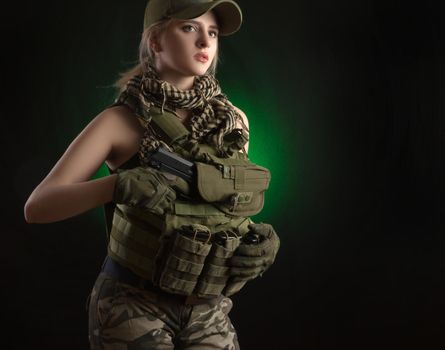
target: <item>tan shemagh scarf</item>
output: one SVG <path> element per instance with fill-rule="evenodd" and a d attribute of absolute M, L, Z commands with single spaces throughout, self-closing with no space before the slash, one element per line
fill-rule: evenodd
<path fill-rule="evenodd" d="M 160 80 L 154 69 L 149 67 L 144 74 L 136 76 L 129 80 L 114 104 L 127 104 L 142 121 L 145 125 L 145 131 L 139 153 L 142 164 L 146 164 L 151 152 L 159 146 L 161 141 L 157 139 L 149 125 L 151 120 L 150 109 L 154 104 L 162 109 L 167 106 L 171 109 L 187 109 L 192 111 L 193 115 L 190 121 L 190 133 L 187 141 L 190 147 L 203 140 L 215 146 L 220 157 L 227 157 L 223 143 L 223 138 L 235 128 L 237 119 L 239 115 L 223 93 L 216 78 L 211 75 L 197 76 L 191 90 L 180 90 L 166 81 Z"/>

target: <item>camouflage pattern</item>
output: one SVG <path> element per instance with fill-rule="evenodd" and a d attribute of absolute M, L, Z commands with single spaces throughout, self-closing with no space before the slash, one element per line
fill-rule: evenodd
<path fill-rule="evenodd" d="M 219 349 L 230 350 L 239 349 L 236 332 L 228 316 L 233 304 L 231 299 L 222 295 L 204 304 L 192 305 L 187 305 L 171 295 L 157 293 L 137 288 L 120 282 L 111 278 L 102 272 L 98 277 L 90 295 L 89 306 L 89 339 L 92 350 L 134 350 L 145 349 L 164 350 L 169 349 L 208 350 Z"/>

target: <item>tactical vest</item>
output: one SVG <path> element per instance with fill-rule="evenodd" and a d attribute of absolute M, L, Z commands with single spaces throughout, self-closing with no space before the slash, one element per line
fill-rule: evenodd
<path fill-rule="evenodd" d="M 205 153 L 207 162 L 196 162 L 197 180 L 199 200 L 176 200 L 172 211 L 160 216 L 137 208 L 119 204 L 115 206 L 109 235 L 108 252 L 109 256 L 141 277 L 151 281 L 155 285 L 171 293 L 187 295 L 194 294 L 203 297 L 213 297 L 222 293 L 229 276 L 227 261 L 239 244 L 239 240 L 228 239 L 222 247 L 212 243 L 212 237 L 217 233 L 235 233 L 240 237 L 248 231 L 248 225 L 252 222 L 249 217 L 259 212 L 264 205 L 264 193 L 268 187 L 271 175 L 267 169 L 254 164 L 241 152 L 234 152 L 230 158 L 218 158 L 215 147 L 202 143 L 198 145 L 200 154 Z M 195 161 L 190 154 L 181 144 L 189 132 L 173 112 L 153 107 L 150 111 L 151 124 L 165 143 L 171 147 L 178 155 L 191 161 Z M 208 239 L 200 240 L 194 239 L 193 235 L 185 235 L 186 226 L 201 233 L 208 233 Z M 130 168 L 138 165 L 134 157 L 121 168 Z"/>

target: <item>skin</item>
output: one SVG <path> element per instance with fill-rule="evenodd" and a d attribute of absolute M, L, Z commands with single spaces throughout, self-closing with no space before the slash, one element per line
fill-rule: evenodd
<path fill-rule="evenodd" d="M 201 16 L 190 20 L 178 20 L 170 22 L 164 32 L 158 37 L 155 36 L 150 44 L 155 54 L 156 65 L 156 69 L 159 74 L 161 79 L 168 81 L 183 91 L 193 87 L 194 76 L 203 75 L 208 69 L 217 52 L 218 44 L 218 26 L 215 17 L 212 12 L 207 12 Z M 195 59 L 194 54 L 203 53 L 208 55 L 208 62 L 201 62 Z"/>
<path fill-rule="evenodd" d="M 89 180 L 104 162 L 112 169 L 116 169 L 137 153 L 144 131 L 141 125 L 130 109 L 124 106 L 116 106 L 105 110 L 95 117 L 73 141 L 43 181 L 37 186 L 28 199 L 24 208 L 25 220 L 30 223 L 47 223 L 59 221 L 82 213 L 88 210 L 112 201 L 117 174 L 107 176 L 94 180 Z M 155 54 L 155 66 L 161 78 L 183 90 L 191 89 L 195 77 L 206 72 L 217 52 L 218 44 L 216 20 L 212 12 L 208 12 L 190 21 L 173 20 L 159 36 L 153 38 L 150 44 Z M 176 110 L 177 114 L 184 124 L 188 123 L 190 116 L 189 110 Z M 242 118 L 236 126 L 243 129 L 243 123 L 248 129 L 248 120 L 244 113 L 235 107 Z M 209 60 L 205 63 L 197 61 L 193 56 L 199 52 L 207 53 Z M 247 153 L 248 144 L 244 148 Z"/>

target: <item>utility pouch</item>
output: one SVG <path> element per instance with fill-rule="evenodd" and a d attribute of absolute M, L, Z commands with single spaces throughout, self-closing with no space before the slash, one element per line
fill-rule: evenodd
<path fill-rule="evenodd" d="M 209 253 L 211 248 L 210 239 L 212 235 L 206 226 L 195 224 L 183 226 L 174 232 L 171 238 L 164 243 L 170 247 L 162 250 L 166 253 L 161 261 L 159 281 L 159 287 L 164 290 L 171 293 L 186 295 L 192 294 L 203 268 L 206 257 Z"/>
<path fill-rule="evenodd" d="M 222 292 L 230 276 L 229 269 L 229 262 L 234 252 L 240 243 L 240 235 L 232 231 L 221 231 L 214 234 L 212 248 L 208 256 L 194 292 L 200 297 L 207 298 L 212 298 L 220 295 Z"/>
<path fill-rule="evenodd" d="M 197 186 L 199 193 L 204 200 L 215 205 L 222 211 L 227 214 L 235 216 L 250 216 L 258 214 L 262 209 L 264 205 L 264 193 L 268 188 L 270 180 L 270 174 L 269 170 L 243 159 L 222 158 L 212 157 L 212 164 L 196 162 L 197 178 Z"/>

